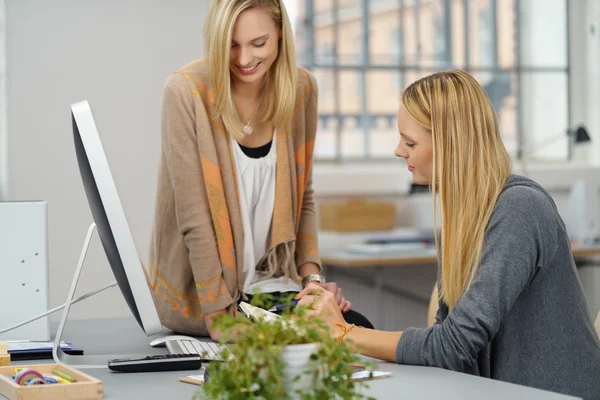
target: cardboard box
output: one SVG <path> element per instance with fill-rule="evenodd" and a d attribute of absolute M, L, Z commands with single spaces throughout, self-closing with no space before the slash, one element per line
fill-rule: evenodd
<path fill-rule="evenodd" d="M 381 201 L 352 200 L 343 202 L 324 202 L 319 205 L 320 230 L 344 232 L 365 231 L 379 231 L 395 229 L 396 223 L 396 208 L 394 203 Z"/>

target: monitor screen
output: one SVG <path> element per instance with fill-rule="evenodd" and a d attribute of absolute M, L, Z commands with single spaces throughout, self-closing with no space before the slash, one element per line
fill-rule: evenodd
<path fill-rule="evenodd" d="M 93 118 L 90 107 L 86 100 L 72 105 L 72 126 L 76 156 L 83 184 L 92 215 L 108 261 L 121 291 L 133 315 L 148 336 L 160 332 L 162 328 L 150 290 L 144 272 L 144 268 L 139 258 L 117 191 Z"/>

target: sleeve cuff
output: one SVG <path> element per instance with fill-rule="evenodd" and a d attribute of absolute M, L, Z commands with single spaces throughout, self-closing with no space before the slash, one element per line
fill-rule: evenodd
<path fill-rule="evenodd" d="M 323 270 L 321 262 L 320 257 L 318 254 L 310 255 L 306 254 L 302 255 L 297 254 L 295 259 L 297 268 L 299 269 L 303 264 L 310 262 L 314 263 L 319 267 L 319 271 L 321 274 Z"/>
<path fill-rule="evenodd" d="M 200 292 L 198 294 L 200 301 L 201 312 L 204 314 L 208 314 L 228 308 L 234 301 L 226 287 L 225 282 L 221 279 L 218 287 L 220 288 L 218 296 L 214 297 L 211 296 L 211 291 L 205 294 Z"/>

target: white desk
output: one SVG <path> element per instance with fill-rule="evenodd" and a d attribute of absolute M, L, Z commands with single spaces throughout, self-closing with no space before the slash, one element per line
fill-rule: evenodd
<path fill-rule="evenodd" d="M 502 382 L 449 371 L 436 368 L 405 366 L 389 363 L 379 363 L 376 369 L 393 372 L 390 378 L 368 382 L 370 387 L 364 393 L 377 399 L 393 399 L 404 398 L 409 399 L 454 400 L 507 399 L 556 400 L 575 399 L 571 397 Z M 153 349 L 148 344 L 150 339 L 145 336 L 132 318 L 77 321 L 68 322 L 64 338 L 83 348 L 87 354 L 129 354 L 134 353 L 145 355 L 166 353 L 165 349 Z M 89 369 L 84 372 L 103 381 L 104 398 L 112 400 L 151 399 L 190 399 L 202 387 L 179 382 L 180 377 L 193 374 L 195 371 L 183 371 L 127 374 L 111 372 L 107 369 Z"/>

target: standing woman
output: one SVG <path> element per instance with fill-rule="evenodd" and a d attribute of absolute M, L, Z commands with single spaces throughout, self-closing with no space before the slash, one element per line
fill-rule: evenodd
<path fill-rule="evenodd" d="M 325 283 L 321 270 L 317 241 L 317 224 L 312 185 L 312 162 L 317 123 L 317 86 L 312 74 L 296 65 L 292 30 L 282 0 L 212 0 L 205 23 L 205 60 L 191 62 L 173 73 L 167 80 L 162 104 L 162 146 L 155 216 L 150 255 L 150 281 L 162 324 L 177 332 L 195 335 L 209 335 L 217 341 L 221 333 L 212 328 L 213 318 L 219 314 L 235 312 L 238 301 L 259 292 L 277 295 L 300 291 L 308 281 L 316 281 L 326 290 L 331 291 L 348 318 L 363 326 L 371 325 L 361 315 L 350 310 L 351 306 L 335 283 Z"/>
<path fill-rule="evenodd" d="M 431 185 L 435 215 L 437 194 L 441 219 L 441 235 L 438 248 L 440 267 L 438 275 L 439 306 L 433 326 L 426 328 L 409 328 L 402 332 L 367 331 L 344 322 L 338 307 L 329 294 L 316 285 L 309 285 L 299 295 L 301 304 L 311 304 L 314 310 L 310 312 L 326 321 L 334 335 L 354 341 L 366 355 L 400 363 L 438 367 L 591 399 L 600 399 L 600 344 L 592 323 L 571 251 L 569 238 L 564 224 L 551 197 L 540 185 L 529 179 L 511 174 L 511 164 L 499 132 L 496 116 L 488 98 L 476 80 L 465 72 L 453 70 L 427 76 L 410 85 L 403 94 L 398 119 L 400 138 L 395 154 L 405 159 L 416 183 Z"/>

